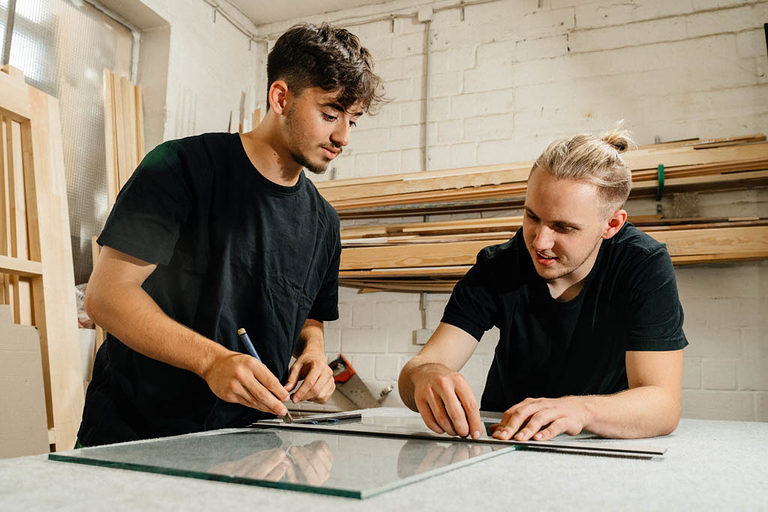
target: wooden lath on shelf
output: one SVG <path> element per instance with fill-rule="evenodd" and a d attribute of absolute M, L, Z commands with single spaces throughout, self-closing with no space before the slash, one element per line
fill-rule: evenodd
<path fill-rule="evenodd" d="M 428 222 L 351 226 L 342 230 L 341 284 L 369 291 L 450 291 L 457 280 L 474 264 L 477 252 L 487 246 L 508 241 L 522 224 L 522 216 Z M 524 200 L 531 161 L 522 163 L 415 173 L 317 183 L 318 189 L 337 209 L 342 218 L 360 218 L 465 211 L 484 211 L 521 206 Z M 768 184 L 768 144 L 763 134 L 745 136 L 705 140 L 693 139 L 640 147 L 624 155 L 634 174 L 632 197 L 655 197 L 659 185 L 659 163 L 664 166 L 664 193 L 739 189 Z M 633 223 L 667 246 L 675 265 L 768 259 L 768 220 L 712 218 L 665 219 L 658 216 L 632 217 Z"/>
<path fill-rule="evenodd" d="M 119 191 L 135 170 L 144 155 L 144 141 L 143 108 L 141 85 L 133 85 L 126 77 L 117 75 L 105 68 L 103 72 L 104 88 L 105 134 L 108 199 L 111 208 Z"/>
<path fill-rule="evenodd" d="M 58 450 L 73 448 L 83 406 L 83 393 L 74 288 L 74 279 L 59 111 L 57 99 L 25 84 L 23 75 L 16 69 L 4 67 L 0 75 L 0 229 L 0 301 L 11 306 L 14 323 L 37 326 L 40 338 L 49 440 Z"/>
<path fill-rule="evenodd" d="M 525 196 L 527 179 L 532 162 L 517 163 L 403 174 L 376 177 L 318 182 L 316 187 L 338 212 L 341 218 L 357 218 L 464 211 L 483 211 L 521 206 Z M 633 183 L 632 197 L 650 197 L 656 194 L 659 163 L 664 166 L 664 191 L 671 193 L 687 191 L 738 189 L 768 184 L 768 145 L 763 134 L 735 137 L 703 141 L 695 140 L 641 147 L 623 154 L 632 169 Z"/>
<path fill-rule="evenodd" d="M 391 226 L 370 226 L 370 238 L 363 231 L 365 227 L 355 227 L 352 233 L 342 231 L 342 255 L 339 275 L 341 285 L 368 290 L 449 292 L 475 261 L 477 253 L 484 247 L 506 242 L 520 225 L 521 217 L 507 217 L 454 222 L 466 239 L 458 241 L 450 230 L 450 222 L 395 225 Z M 660 242 L 665 243 L 675 265 L 758 260 L 768 258 L 768 219 L 715 218 L 705 219 L 663 219 L 650 216 L 633 219 L 639 228 Z M 498 227 L 499 231 L 482 231 L 467 233 L 473 222 L 480 230 Z M 443 233 L 423 235 L 408 234 L 411 227 L 421 227 L 423 233 Z M 382 227 L 390 228 L 388 236 L 379 236 Z M 399 243 L 401 238 L 407 239 L 410 243 Z"/>

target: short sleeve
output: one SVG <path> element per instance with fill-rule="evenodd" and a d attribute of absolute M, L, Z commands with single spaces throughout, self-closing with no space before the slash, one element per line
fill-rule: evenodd
<path fill-rule="evenodd" d="M 187 179 L 185 166 L 175 142 L 165 142 L 149 153 L 142 161 L 118 195 L 115 204 L 97 241 L 101 245 L 110 247 L 150 263 L 167 265 L 170 261 L 182 227 L 188 216 L 192 206 L 192 195 Z"/>
<path fill-rule="evenodd" d="M 684 313 L 679 299 L 674 270 L 670 257 L 665 248 L 660 247 L 636 266 L 637 271 L 632 274 L 630 281 L 630 298 L 627 314 L 627 350 L 648 351 L 665 351 L 678 350 L 687 346 L 688 342 L 683 331 Z"/>
<path fill-rule="evenodd" d="M 471 335 L 479 341 L 485 332 L 493 326 L 498 308 L 493 285 L 493 271 L 487 260 L 487 247 L 478 254 L 476 263 L 455 286 L 446 307 L 441 321 L 459 328 Z"/>
<path fill-rule="evenodd" d="M 333 238 L 335 245 L 334 255 L 325 275 L 323 282 L 311 308 L 308 317 L 314 320 L 323 321 L 331 321 L 339 319 L 338 304 L 339 272 L 341 249 L 341 244 L 338 230 L 335 230 Z"/>

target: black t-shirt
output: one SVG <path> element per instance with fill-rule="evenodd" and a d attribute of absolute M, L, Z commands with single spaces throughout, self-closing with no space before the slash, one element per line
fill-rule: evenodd
<path fill-rule="evenodd" d="M 302 172 L 296 186 L 284 187 L 268 180 L 253 167 L 237 134 L 207 134 L 163 143 L 147 155 L 119 195 L 98 242 L 158 266 L 142 287 L 169 317 L 234 351 L 245 352 L 236 330 L 245 327 L 262 361 L 283 382 L 294 347 L 306 318 L 327 321 L 338 319 L 338 270 L 341 248 L 338 215 Z M 203 380 L 195 374 L 143 356 L 109 335 L 97 355 L 79 434 L 81 443 L 88 445 L 168 435 L 245 424 L 264 415 L 256 410 L 218 400 Z"/>
<path fill-rule="evenodd" d="M 553 299 L 545 282 L 536 272 L 524 242 L 521 228 L 509 242 L 483 249 L 478 255 L 476 263 L 457 284 L 446 307 L 442 321 L 460 328 L 480 340 L 484 332 L 494 326 L 499 328 L 500 336 L 481 401 L 483 410 L 502 411 L 528 397 L 559 397 L 567 395 L 611 394 L 628 388 L 625 361 L 625 351 L 666 351 L 682 349 L 688 343 L 682 330 L 683 312 L 678 295 L 673 267 L 665 247 L 627 222 L 614 237 L 602 241 L 596 261 L 577 297 L 567 302 L 559 302 Z"/>

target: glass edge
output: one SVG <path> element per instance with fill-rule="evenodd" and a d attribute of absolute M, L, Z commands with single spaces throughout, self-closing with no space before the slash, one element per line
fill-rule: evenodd
<path fill-rule="evenodd" d="M 145 473 L 150 473 L 199 479 L 203 480 L 242 484 L 263 487 L 296 491 L 314 494 L 336 496 L 350 498 L 363 499 L 366 494 L 362 491 L 351 490 L 331 487 L 319 487 L 303 484 L 277 482 L 199 472 L 134 463 L 111 461 L 82 457 L 67 456 L 53 453 L 48 455 L 48 459 L 53 461 L 119 469 L 123 469 Z"/>

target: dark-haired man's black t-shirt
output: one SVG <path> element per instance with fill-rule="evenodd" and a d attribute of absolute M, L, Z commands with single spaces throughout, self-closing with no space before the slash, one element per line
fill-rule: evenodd
<path fill-rule="evenodd" d="M 602 242 L 596 261 L 578 296 L 567 302 L 558 302 L 552 298 L 545 281 L 537 274 L 525 245 L 521 229 L 506 243 L 485 248 L 478 254 L 477 262 L 457 284 L 446 307 L 442 321 L 460 328 L 480 340 L 484 332 L 494 326 L 499 328 L 500 336 L 481 401 L 482 410 L 503 411 L 527 398 L 614 393 L 628 388 L 625 360 L 625 351 L 670 351 L 684 348 L 688 343 L 683 332 L 683 311 L 679 300 L 673 266 L 665 247 L 628 222 L 615 236 Z"/>
<path fill-rule="evenodd" d="M 338 216 L 302 172 L 296 186 L 284 187 L 268 180 L 255 169 L 248 158 L 238 134 L 205 134 L 161 144 L 146 156 L 120 194 L 97 242 L 158 266 L 141 286 L 169 317 L 232 350 L 245 352 L 236 330 L 245 327 L 264 364 L 284 383 L 295 343 L 306 318 L 325 321 L 338 319 L 338 270 L 341 247 Z M 264 416 L 263 412 L 218 400 L 201 377 L 139 354 L 110 334 L 97 354 L 78 438 L 86 446 L 242 425 Z"/>

